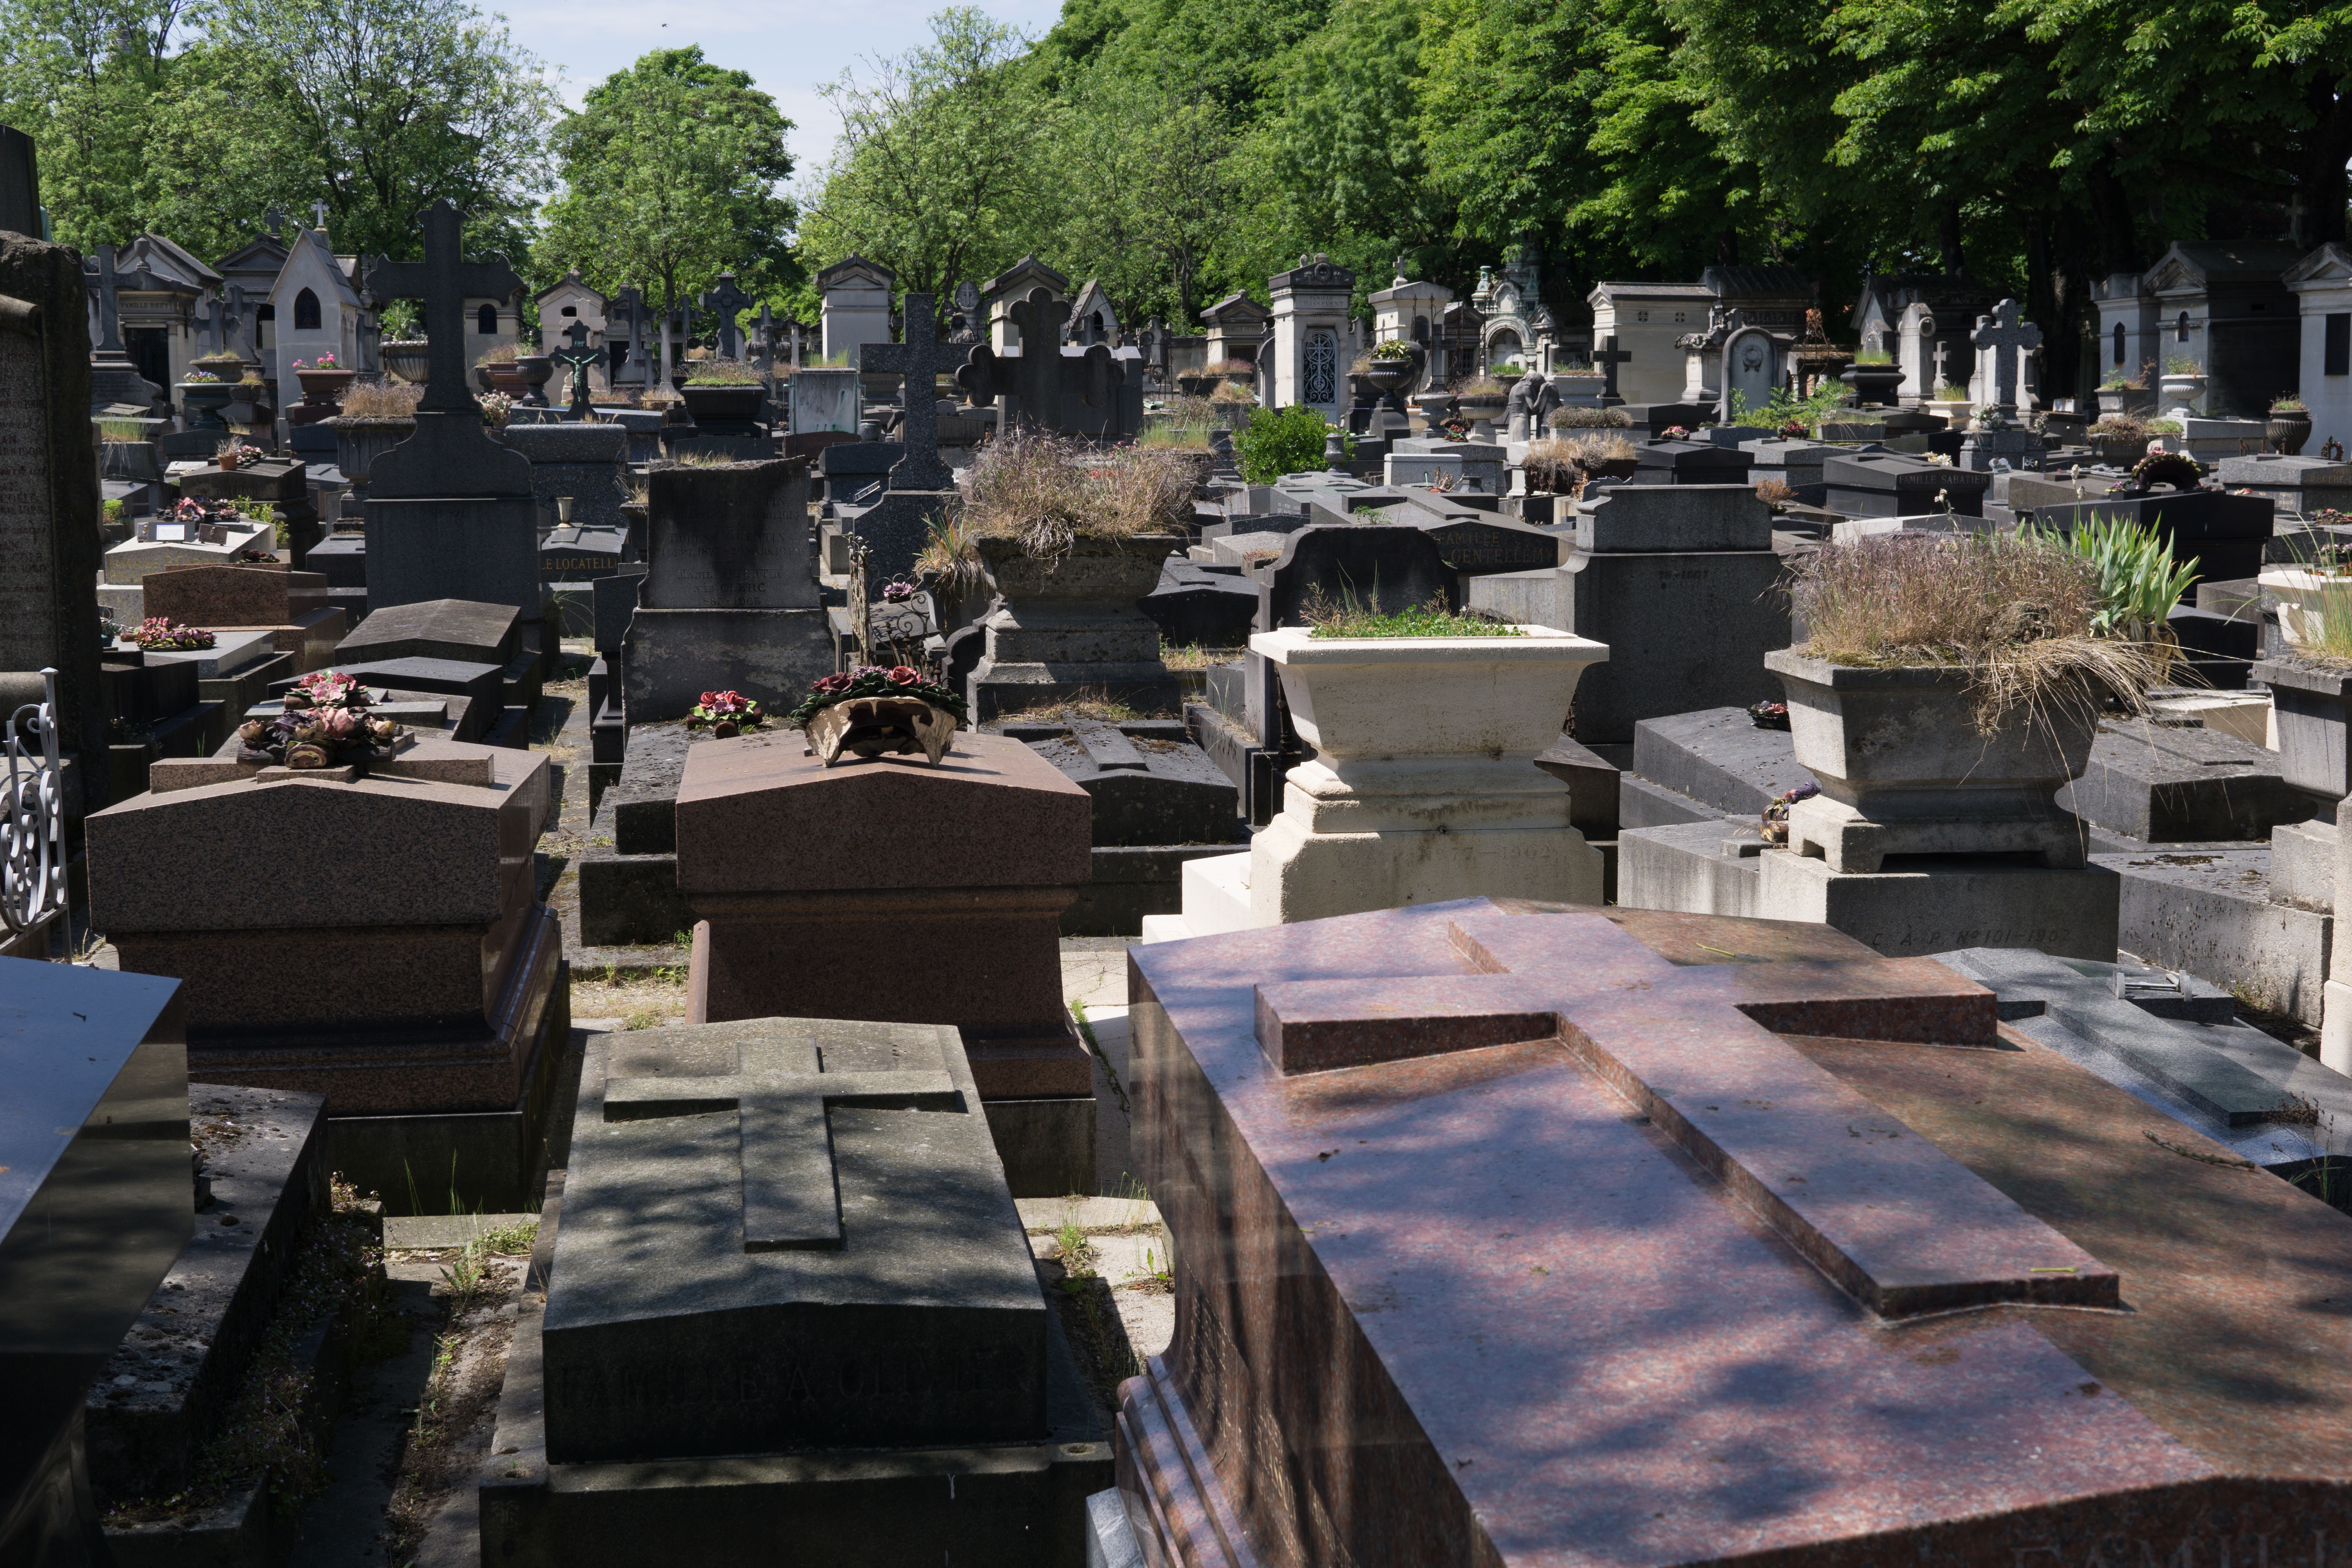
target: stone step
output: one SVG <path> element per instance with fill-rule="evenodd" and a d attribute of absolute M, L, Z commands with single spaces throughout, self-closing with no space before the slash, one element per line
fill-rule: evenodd
<path fill-rule="evenodd" d="M 1182 868 L 1183 920 L 1192 935 L 1205 936 L 1248 929 L 1252 926 L 1248 877 L 1251 856 L 1244 853 L 1187 861 Z"/>

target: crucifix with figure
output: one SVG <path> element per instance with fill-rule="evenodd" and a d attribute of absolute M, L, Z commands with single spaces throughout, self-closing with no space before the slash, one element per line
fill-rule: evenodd
<path fill-rule="evenodd" d="M 828 1110 L 835 1107 L 951 1111 L 964 1110 L 961 1092 L 946 1070 L 824 1072 L 815 1040 L 794 1039 L 740 1043 L 735 1074 L 703 1077 L 608 1079 L 604 1086 L 604 1119 L 608 1123 L 734 1110 L 739 1118 L 743 1249 L 747 1253 L 842 1247 L 844 1235 Z"/>
<path fill-rule="evenodd" d="M 479 415 L 479 405 L 466 387 L 465 339 L 465 300 L 469 297 L 509 300 L 523 285 L 501 255 L 468 264 L 461 258 L 462 219 L 446 198 L 435 201 L 424 213 L 425 258 L 422 262 L 394 262 L 379 255 L 367 268 L 367 288 L 380 300 L 412 299 L 424 301 L 428 348 L 428 377 L 418 412 Z"/>
<path fill-rule="evenodd" d="M 591 331 L 584 322 L 575 319 L 564 334 L 566 346 L 550 351 L 549 357 L 572 370 L 571 403 L 566 412 L 575 419 L 584 419 L 593 414 L 587 373 L 590 366 L 604 359 L 604 350 L 588 344 Z"/>
<path fill-rule="evenodd" d="M 903 312 L 904 343 L 866 343 L 860 352 L 861 370 L 903 375 L 904 416 L 900 435 L 906 455 L 890 471 L 890 487 L 901 490 L 939 490 L 953 488 L 952 472 L 938 456 L 935 376 L 952 361 L 937 339 L 934 295 L 912 292 L 905 298 Z"/>

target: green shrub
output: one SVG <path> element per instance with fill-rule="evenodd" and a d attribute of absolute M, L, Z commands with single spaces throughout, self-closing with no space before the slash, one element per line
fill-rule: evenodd
<path fill-rule="evenodd" d="M 1291 407 L 1257 413 L 1245 427 L 1235 432 L 1233 443 L 1237 464 L 1245 480 L 1255 484 L 1270 484 L 1285 474 L 1321 469 L 1329 426 L 1312 406 L 1294 404 Z M 1342 434 L 1343 449 L 1352 456 L 1353 439 Z"/>

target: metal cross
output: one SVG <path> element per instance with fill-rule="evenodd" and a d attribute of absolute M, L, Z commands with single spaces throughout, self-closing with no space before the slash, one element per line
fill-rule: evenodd
<path fill-rule="evenodd" d="M 2003 417 L 2014 416 L 2021 355 L 2040 346 L 2043 339 L 2038 324 L 2021 321 L 2020 308 L 2014 300 L 2003 300 L 1997 304 L 1991 314 L 1979 317 L 1970 339 L 1974 347 L 1993 351 L 1993 398 Z"/>
<path fill-rule="evenodd" d="M 572 395 L 568 413 L 576 419 L 585 419 L 593 412 L 590 398 L 587 372 L 590 366 L 604 359 L 604 350 L 587 343 L 592 331 L 584 322 L 575 319 L 563 335 L 569 346 L 551 350 L 548 357 L 572 369 Z"/>
<path fill-rule="evenodd" d="M 703 296 L 702 306 L 706 311 L 716 314 L 718 331 L 718 351 L 724 358 L 741 359 L 742 342 L 738 323 L 739 313 L 755 302 L 738 287 L 735 274 L 730 270 L 721 270 L 713 288 Z"/>
<path fill-rule="evenodd" d="M 844 1237 L 828 1110 L 835 1105 L 892 1110 L 962 1111 L 966 1107 L 953 1079 L 946 1071 L 824 1072 L 814 1040 L 738 1045 L 738 1072 L 725 1076 L 606 1079 L 604 1116 L 608 1122 L 735 1111 L 740 1152 L 743 1248 L 748 1253 L 842 1247 Z"/>
<path fill-rule="evenodd" d="M 367 269 L 367 288 L 378 300 L 412 299 L 424 300 L 428 344 L 428 379 L 419 411 L 478 415 L 479 405 L 467 388 L 464 301 L 470 297 L 509 300 L 521 289 L 522 282 L 499 255 L 468 264 L 461 258 L 462 219 L 446 198 L 435 201 L 422 215 L 425 258 L 421 262 L 394 262 L 381 256 L 373 258 Z"/>
<path fill-rule="evenodd" d="M 904 418 L 901 432 L 906 455 L 890 471 L 890 486 L 895 490 L 940 490 L 953 488 L 952 473 L 938 456 L 936 374 L 951 362 L 937 336 L 934 295 L 910 292 L 904 301 L 904 343 L 866 343 L 860 352 L 861 370 L 903 375 Z"/>
<path fill-rule="evenodd" d="M 314 228 L 323 231 L 329 205 L 321 199 L 314 201 Z"/>

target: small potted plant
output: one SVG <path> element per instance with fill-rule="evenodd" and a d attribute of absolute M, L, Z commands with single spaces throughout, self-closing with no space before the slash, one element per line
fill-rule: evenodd
<path fill-rule="evenodd" d="M 2307 405 L 2298 396 L 2290 393 L 2273 399 L 2270 405 L 2265 428 L 2265 437 L 2273 450 L 2285 455 L 2299 456 L 2313 426 Z"/>
<path fill-rule="evenodd" d="M 476 400 L 485 426 L 491 429 L 502 429 L 509 422 L 516 404 L 513 396 L 502 392 L 493 392 L 478 396 Z"/>
<path fill-rule="evenodd" d="M 968 711 L 966 699 L 912 666 L 893 667 L 863 666 L 820 679 L 787 718 L 787 723 L 803 731 L 823 766 L 832 767 L 845 752 L 867 759 L 887 754 L 920 753 L 936 767 Z"/>
<path fill-rule="evenodd" d="M 148 617 L 124 635 L 124 638 L 143 652 L 163 651 L 188 651 L 208 649 L 215 647 L 216 637 L 214 632 L 175 621 L 167 616 Z"/>
<path fill-rule="evenodd" d="M 2165 405 L 2164 413 L 2168 418 L 2183 419 L 2199 416 L 2193 405 L 2203 395 L 2207 386 L 2207 378 L 2196 359 L 2189 355 L 2172 355 L 2167 357 L 2159 384 L 2159 400 Z"/>
<path fill-rule="evenodd" d="M 217 444 L 215 450 L 215 459 L 220 469 L 232 471 L 261 459 L 265 455 L 260 449 L 238 437 L 233 437 Z"/>
<path fill-rule="evenodd" d="M 724 739 L 759 729 L 766 719 L 760 703 L 733 689 L 702 692 L 699 701 L 688 713 L 685 722 L 690 731 L 708 727 L 714 738 Z"/>
<path fill-rule="evenodd" d="M 2116 371 L 2100 383 L 2095 393 L 2098 410 L 2103 416 L 2128 416 L 2144 414 L 2152 410 L 2152 400 L 2149 391 L 2149 375 L 2153 369 L 2152 363 L 2144 364 L 2137 376 Z"/>
<path fill-rule="evenodd" d="M 1532 494 L 1549 494 L 1574 498 L 1581 494 L 1587 477 L 1576 447 L 1566 438 L 1555 437 L 1528 443 L 1522 464 L 1528 489 Z"/>

